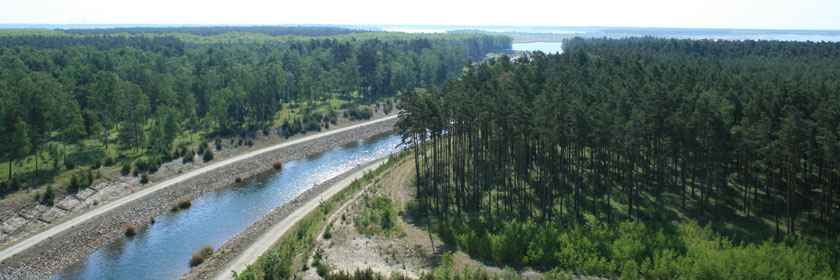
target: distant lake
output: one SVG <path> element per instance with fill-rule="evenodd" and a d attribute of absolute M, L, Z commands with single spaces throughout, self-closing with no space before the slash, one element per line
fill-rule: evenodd
<path fill-rule="evenodd" d="M 545 53 L 563 53 L 562 46 L 562 42 L 534 42 L 532 43 L 512 43 L 512 50 L 525 51 L 541 51 Z"/>

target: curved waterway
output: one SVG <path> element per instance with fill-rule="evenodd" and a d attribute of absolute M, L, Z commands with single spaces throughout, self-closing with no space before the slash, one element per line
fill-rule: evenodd
<path fill-rule="evenodd" d="M 146 227 L 140 227 L 136 236 L 132 238 L 122 238 L 96 251 L 85 259 L 54 275 L 51 279 L 178 279 L 191 268 L 188 263 L 193 252 L 208 244 L 217 248 L 275 208 L 292 199 L 314 185 L 325 181 L 357 166 L 398 151 L 399 135 L 387 134 L 364 139 L 329 151 L 286 163 L 281 172 L 268 172 L 247 180 L 241 185 L 224 188 L 195 199 L 189 209 L 173 213 L 169 212 L 156 218 L 156 223 Z"/>

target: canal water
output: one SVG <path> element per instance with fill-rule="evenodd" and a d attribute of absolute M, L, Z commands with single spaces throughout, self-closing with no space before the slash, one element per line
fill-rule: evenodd
<path fill-rule="evenodd" d="M 54 275 L 51 279 L 178 279 L 191 268 L 188 264 L 192 254 L 205 245 L 210 245 L 215 249 L 275 208 L 292 199 L 314 185 L 320 183 L 362 164 L 398 151 L 397 146 L 400 142 L 400 136 L 393 134 L 386 134 L 362 140 L 322 153 L 285 163 L 281 172 L 268 172 L 247 180 L 242 184 L 221 189 L 193 200 L 191 208 L 177 212 L 168 212 L 156 218 L 155 224 L 138 228 L 138 234 L 132 238 L 122 238 L 96 251 L 85 259 Z"/>

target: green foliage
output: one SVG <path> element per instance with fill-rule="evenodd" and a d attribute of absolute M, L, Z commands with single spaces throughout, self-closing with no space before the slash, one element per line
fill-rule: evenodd
<path fill-rule="evenodd" d="M 140 183 L 143 184 L 145 184 L 149 182 L 149 177 L 148 172 L 145 172 L 145 171 L 141 173 Z"/>
<path fill-rule="evenodd" d="M 214 155 L 212 150 L 208 149 L 206 149 L 202 157 L 203 161 L 206 162 L 212 161 L 214 159 Z"/>
<path fill-rule="evenodd" d="M 715 233 L 709 227 L 701 228 L 695 223 L 684 223 L 674 227 L 648 227 L 641 223 L 624 222 L 616 226 L 586 225 L 560 229 L 558 225 L 539 225 L 535 223 L 489 223 L 461 223 L 457 220 L 433 225 L 442 237 L 473 256 L 500 264 L 534 267 L 544 269 L 559 268 L 590 276 L 617 277 L 624 279 L 652 278 L 661 279 L 687 278 L 764 279 L 831 279 L 837 277 L 839 255 L 834 250 L 840 248 L 840 240 L 823 240 L 804 238 L 788 242 L 767 241 L 757 244 L 736 244 L 730 239 Z"/>
<path fill-rule="evenodd" d="M 56 193 L 52 186 L 47 186 L 47 187 L 44 193 L 41 197 L 41 203 L 47 205 L 52 206 L 54 203 L 56 197 Z"/>
<path fill-rule="evenodd" d="M 347 115 L 347 117 L 351 120 L 366 120 L 371 118 L 372 114 L 372 113 L 369 106 L 359 106 L 357 107 L 352 107 L 346 111 Z"/>
<path fill-rule="evenodd" d="M 368 235 L 380 233 L 390 233 L 395 229 L 397 213 L 396 209 L 392 202 L 389 198 L 381 196 L 375 198 L 371 198 L 366 194 L 364 197 L 363 202 L 369 210 L 362 214 L 354 220 L 356 228 L 359 232 Z"/>
<path fill-rule="evenodd" d="M 287 279 L 290 275 L 291 268 L 296 255 L 306 252 L 306 255 L 314 249 L 314 238 L 323 227 L 327 217 L 344 201 L 360 190 L 378 174 L 389 168 L 404 158 L 408 153 L 389 156 L 389 161 L 372 172 L 368 173 L 360 179 L 354 181 L 348 186 L 317 207 L 317 211 L 313 211 L 297 223 L 284 235 L 278 241 L 269 251 L 258 259 L 256 263 L 250 265 L 241 274 L 236 275 L 236 279 Z M 321 267 L 320 263 L 316 266 Z"/>
<path fill-rule="evenodd" d="M 127 175 L 131 173 L 131 164 L 128 162 L 123 162 L 121 165 L 121 172 L 123 175 Z"/>

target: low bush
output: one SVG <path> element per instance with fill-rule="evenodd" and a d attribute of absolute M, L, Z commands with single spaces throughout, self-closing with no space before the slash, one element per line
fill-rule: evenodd
<path fill-rule="evenodd" d="M 371 110 L 369 106 L 361 106 L 357 107 L 354 107 L 345 112 L 347 112 L 350 120 L 366 120 L 371 118 L 372 114 Z"/>
<path fill-rule="evenodd" d="M 143 157 L 136 159 L 134 163 L 135 169 L 139 170 L 141 172 L 148 171 L 149 169 L 150 164 L 148 158 L 144 157 Z"/>
<path fill-rule="evenodd" d="M 53 186 L 47 186 L 43 196 L 41 198 L 41 202 L 46 205 L 53 206 L 56 195 L 55 190 L 51 187 Z"/>
<path fill-rule="evenodd" d="M 282 123 L 281 128 L 284 138 L 288 138 L 301 132 L 302 128 L 302 125 L 300 120 L 294 119 L 292 120 L 285 120 L 283 124 Z"/>
<path fill-rule="evenodd" d="M 214 155 L 212 151 L 208 149 L 209 150 L 205 150 L 204 155 L 203 153 L 202 159 L 206 162 L 212 161 L 214 159 Z"/>
<path fill-rule="evenodd" d="M 191 201 L 186 199 L 182 200 L 181 200 L 177 203 L 177 207 L 181 209 L 186 209 L 190 207 L 191 207 Z"/>
<path fill-rule="evenodd" d="M 240 176 L 236 176 L 234 180 L 235 180 L 235 183 L 239 183 L 242 182 L 242 178 Z"/>
<path fill-rule="evenodd" d="M 131 173 L 131 164 L 127 162 L 123 162 L 121 166 L 121 172 L 123 176 L 127 175 Z"/>
<path fill-rule="evenodd" d="M 359 232 L 368 235 L 379 233 L 389 233 L 395 227 L 397 214 L 394 206 L 390 199 L 386 197 L 382 197 L 370 198 L 366 196 L 364 198 L 364 203 L 369 210 L 355 219 L 355 226 Z"/>
<path fill-rule="evenodd" d="M 217 151 L 221 151 L 222 149 L 222 143 L 221 138 L 217 137 L 216 137 L 214 141 L 215 148 Z"/>
<path fill-rule="evenodd" d="M 281 170 L 282 168 L 282 163 L 279 161 L 275 161 L 272 163 L 272 167 L 277 170 Z"/>
<path fill-rule="evenodd" d="M 306 131 L 320 131 L 321 129 L 321 122 L 323 118 L 322 114 L 318 114 L 313 112 L 312 113 L 308 113 L 304 115 L 303 122 L 303 129 Z"/>
<path fill-rule="evenodd" d="M 193 254 L 189 264 L 190 264 L 190 267 L 194 267 L 199 265 L 214 254 L 214 250 L 211 245 L 205 245 L 197 252 Z"/>
<path fill-rule="evenodd" d="M 143 172 L 141 175 L 140 183 L 143 184 L 145 184 L 149 182 L 149 176 L 147 172 Z"/>
<path fill-rule="evenodd" d="M 193 162 L 195 156 L 195 152 L 193 150 L 189 149 L 187 150 L 185 150 L 182 156 L 182 163 L 187 164 L 185 163 Z"/>
<path fill-rule="evenodd" d="M 65 157 L 64 163 L 66 170 L 71 170 L 75 168 L 75 164 L 72 159 L 66 158 Z"/>
<path fill-rule="evenodd" d="M 325 229 L 323 236 L 323 239 L 330 240 L 332 236 L 331 231 L 332 224 L 329 224 Z"/>
<path fill-rule="evenodd" d="M 127 226 L 125 231 L 124 234 L 127 237 L 132 237 L 136 235 L 137 234 L 135 226 L 133 224 L 129 223 Z"/>

